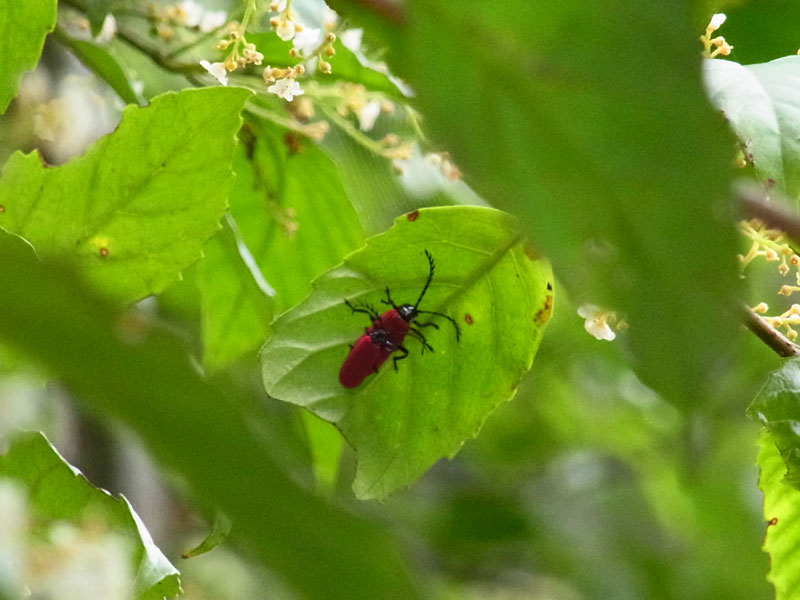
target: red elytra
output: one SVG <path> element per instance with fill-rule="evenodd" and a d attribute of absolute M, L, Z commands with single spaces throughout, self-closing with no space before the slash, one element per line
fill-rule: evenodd
<path fill-rule="evenodd" d="M 392 299 L 387 285 L 386 292 L 386 299 L 380 302 L 391 306 L 391 309 L 380 315 L 368 304 L 354 305 L 346 299 L 345 303 L 353 313 L 363 313 L 369 315 L 373 324 L 366 328 L 364 333 L 351 348 L 339 372 L 339 382 L 346 388 L 354 388 L 361 384 L 366 377 L 373 373 L 377 373 L 379 368 L 394 352 L 399 350 L 402 354 L 393 357 L 393 366 L 397 372 L 397 361 L 408 357 L 408 350 L 402 345 L 406 336 L 410 333 L 419 339 L 422 345 L 422 353 L 426 350 L 433 351 L 422 332 L 412 326 L 419 314 L 433 314 L 449 320 L 455 328 L 457 342 L 460 338 L 460 331 L 454 320 L 446 314 L 430 311 L 424 311 L 417 309 L 433 278 L 435 267 L 432 255 L 425 249 L 425 253 L 429 263 L 429 276 L 415 305 L 408 304 L 396 305 Z M 432 322 L 422 323 L 416 322 L 417 327 L 431 326 L 438 330 L 439 326 Z"/>

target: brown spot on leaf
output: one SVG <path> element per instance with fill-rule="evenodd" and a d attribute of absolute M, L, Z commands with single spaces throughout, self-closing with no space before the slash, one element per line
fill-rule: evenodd
<path fill-rule="evenodd" d="M 0 206 L 0 213 L 4 213 L 5 211 L 5 206 L 1 205 Z"/>
<path fill-rule="evenodd" d="M 550 318 L 552 314 L 553 302 L 553 294 L 548 294 L 545 299 L 543 306 L 538 310 L 534 316 L 534 323 L 538 325 L 542 325 L 547 322 Z"/>
<path fill-rule="evenodd" d="M 101 247 L 99 251 L 100 255 L 103 257 L 107 257 L 109 253 L 108 249 L 105 247 Z"/>
<path fill-rule="evenodd" d="M 473 317 L 468 313 L 464 315 L 464 318 L 465 322 L 470 325 L 474 323 Z"/>
<path fill-rule="evenodd" d="M 532 245 L 526 244 L 524 247 L 524 251 L 526 255 L 530 260 L 534 261 L 539 259 L 539 254 Z"/>
<path fill-rule="evenodd" d="M 416 220 L 419 216 L 419 212 L 420 211 L 416 210 L 407 214 L 407 216 L 408 220 L 412 222 Z"/>

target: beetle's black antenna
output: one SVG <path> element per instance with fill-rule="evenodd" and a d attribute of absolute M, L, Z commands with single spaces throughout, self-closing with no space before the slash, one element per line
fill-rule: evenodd
<path fill-rule="evenodd" d="M 426 250 L 424 251 L 429 263 L 429 274 L 427 280 L 417 301 L 414 306 L 415 308 L 419 305 L 425 294 L 428 288 L 431 283 L 434 276 L 435 266 L 434 260 L 431 254 Z"/>

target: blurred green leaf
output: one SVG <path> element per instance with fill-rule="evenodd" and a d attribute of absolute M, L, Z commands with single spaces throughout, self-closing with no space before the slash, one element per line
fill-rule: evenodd
<path fill-rule="evenodd" d="M 203 251 L 205 256 L 199 265 L 198 279 L 201 301 L 201 318 L 203 345 L 203 362 L 208 369 L 215 370 L 235 360 L 245 353 L 258 347 L 266 336 L 273 314 L 275 293 L 264 280 L 256 264 L 232 227 L 236 224 L 230 218 L 221 231 L 204 245 Z"/>
<path fill-rule="evenodd" d="M 700 45 L 689 18 L 689 2 L 643 3 L 636 0 L 589 3 L 578 0 L 559 2 L 454 3 L 441 0 L 418 0 L 407 3 L 407 16 L 392 23 L 397 36 L 386 58 L 393 70 L 414 87 L 427 129 L 450 153 L 485 199 L 516 214 L 579 301 L 606 304 L 625 314 L 630 326 L 627 338 L 641 379 L 684 407 L 695 402 L 717 383 L 707 372 L 737 330 L 724 308 L 737 283 L 734 227 L 719 218 L 718 203 L 727 196 L 734 149 L 721 119 L 710 110 L 700 77 Z"/>
<path fill-rule="evenodd" d="M 9 450 L 4 456 L 0 456 L 0 478 L 8 478 L 23 484 L 23 488 L 28 494 L 33 537 L 46 538 L 49 527 L 64 520 L 79 528 L 84 526 L 103 527 L 106 536 L 112 531 L 134 547 L 128 556 L 131 577 L 135 576 L 134 591 L 136 600 L 145 600 L 176 596 L 180 593 L 179 573 L 154 544 L 143 523 L 125 498 L 115 498 L 104 490 L 92 486 L 78 470 L 65 461 L 42 434 L 30 432 L 18 435 L 11 442 Z M 102 595 L 104 590 L 97 590 L 97 595 Z M 36 589 L 33 585 L 32 593 L 36 596 Z"/>
<path fill-rule="evenodd" d="M 419 210 L 415 218 L 400 217 L 389 232 L 369 239 L 366 247 L 349 256 L 344 263 L 315 281 L 312 296 L 273 323 L 273 334 L 261 351 L 265 389 L 272 397 L 303 406 L 336 425 L 357 452 L 358 470 L 353 488 L 360 498 L 381 498 L 412 482 L 439 458 L 455 455 L 465 440 L 476 435 L 484 421 L 498 404 L 513 397 L 520 380 L 530 367 L 552 305 L 552 278 L 548 263 L 528 257 L 516 220 L 497 210 L 475 207 L 445 207 Z M 351 315 L 343 299 L 379 306 L 388 285 L 396 302 L 409 302 L 417 298 L 428 274 L 423 250 L 428 250 L 436 260 L 437 272 L 423 302 L 424 310 L 446 311 L 463 329 L 459 344 L 448 322 L 427 337 L 437 351 L 420 358 L 416 344 L 409 341 L 410 355 L 394 373 L 388 360 L 379 373 L 368 377 L 357 389 L 345 390 L 336 377 L 347 354 L 347 343 L 354 343 L 369 322 L 364 315 Z"/>
<path fill-rule="evenodd" d="M 179 340 L 161 330 L 129 322 L 80 282 L 75 270 L 61 264 L 39 263 L 27 246 L 14 236 L 0 235 L 0 275 L 3 281 L 0 291 L 0 338 L 62 375 L 64 382 L 78 400 L 99 413 L 120 419 L 139 434 L 155 457 L 191 482 L 198 499 L 209 510 L 222 509 L 234 522 L 233 536 L 307 598 L 368 599 L 398 597 L 413 599 L 419 597 L 395 545 L 377 527 L 323 501 L 300 487 L 281 469 L 262 438 L 255 431 L 265 412 L 229 386 L 222 390 L 202 378 Z"/>
<path fill-rule="evenodd" d="M 68 47 L 78 59 L 111 87 L 126 104 L 141 104 L 142 102 L 138 95 L 133 89 L 129 80 L 115 58 L 104 48 L 96 43 L 75 39 L 63 32 L 60 28 L 56 28 L 57 39 Z"/>
<path fill-rule="evenodd" d="M 207 537 L 196 547 L 182 554 L 182 558 L 192 558 L 206 553 L 215 548 L 227 539 L 230 533 L 233 524 L 229 518 L 221 512 L 217 512 L 215 516 L 212 528 Z"/>
<path fill-rule="evenodd" d="M 55 27 L 57 8 L 57 0 L 41 0 L 37 2 L 26 2 L 7 1 L 0 4 L 0 37 L 3 41 L 3 50 L 0 54 L 0 114 L 4 113 L 12 98 L 16 95 L 20 77 L 24 71 L 33 69 L 38 61 L 43 47 L 45 36 Z"/>
<path fill-rule="evenodd" d="M 764 551 L 770 555 L 770 570 L 767 578 L 775 587 L 775 600 L 789 600 L 795 598 L 800 585 L 800 571 L 796 559 L 800 544 L 794 525 L 800 517 L 800 492 L 794 487 L 787 485 L 783 476 L 785 471 L 785 463 L 772 435 L 762 434 L 759 440 L 759 450 L 757 462 L 760 469 L 759 487 L 764 496 L 763 515 L 768 524 L 764 542 Z"/>
<path fill-rule="evenodd" d="M 333 493 L 339 476 L 339 466 L 344 443 L 342 437 L 334 426 L 307 411 L 302 411 L 301 414 L 309 445 L 312 456 L 312 463 L 318 489 L 324 493 Z"/>
<path fill-rule="evenodd" d="M 164 94 L 145 108 L 128 106 L 117 129 L 91 146 L 84 155 L 56 168 L 45 168 L 37 154 L 14 153 L 5 165 L 0 183 L 0 228 L 28 239 L 40 255 L 63 254 L 74 255 L 93 281 L 122 300 L 131 301 L 158 292 L 180 277 L 180 271 L 201 257 L 201 244 L 217 231 L 234 175 L 229 167 L 243 103 L 251 93 L 243 89 L 218 87 Z"/>
<path fill-rule="evenodd" d="M 766 183 L 770 180 L 781 192 L 796 201 L 800 201 L 800 121 L 797 117 L 800 106 L 800 55 L 781 58 L 764 64 L 743 66 L 732 61 L 712 59 L 704 61 L 705 80 L 712 103 L 722 111 L 742 143 L 747 159 L 752 162 L 759 180 Z"/>
<path fill-rule="evenodd" d="M 748 409 L 748 416 L 766 426 L 785 463 L 787 470 L 783 482 L 800 490 L 800 357 L 785 361 L 780 369 L 771 373 L 766 383 Z"/>

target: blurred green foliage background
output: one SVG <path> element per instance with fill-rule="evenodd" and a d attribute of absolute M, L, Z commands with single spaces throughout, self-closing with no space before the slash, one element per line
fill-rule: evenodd
<path fill-rule="evenodd" d="M 191 241 L 206 259 L 170 267 L 174 284 L 131 307 L 100 292 L 80 261 L 97 260 L 97 253 L 60 248 L 41 263 L 20 239 L 2 234 L 0 309 L 0 439 L 5 449 L 18 429 L 40 430 L 91 482 L 128 498 L 161 549 L 179 570 L 185 599 L 269 598 L 726 599 L 774 598 L 762 545 L 766 531 L 755 463 L 759 428 L 744 411 L 780 359 L 731 319 L 724 307 L 742 290 L 734 260 L 739 243 L 723 202 L 733 177 L 736 140 L 703 95 L 698 37 L 713 12 L 725 9 L 733 61 L 762 62 L 796 52 L 800 38 L 790 25 L 798 2 L 672 3 L 668 6 L 630 1 L 593 3 L 407 2 L 404 21 L 395 21 L 392 3 L 331 2 L 352 25 L 364 25 L 364 54 L 384 59 L 418 91 L 414 99 L 340 47 L 335 80 L 310 74 L 307 95 L 331 130 L 316 142 L 278 99 L 264 92 L 259 71 L 240 73 L 234 84 L 254 90 L 231 161 L 238 177 L 228 182 L 231 221 L 210 241 L 198 233 Z M 416 483 L 382 502 L 357 500 L 351 490 L 357 456 L 328 424 L 264 394 L 256 352 L 273 317 L 303 300 L 313 280 L 403 213 L 424 206 L 488 203 L 518 215 L 535 247 L 554 261 L 556 304 L 531 371 L 511 402 L 502 404 L 454 459 L 442 459 Z M 48 163 L 58 165 L 116 126 L 122 104 L 147 103 L 162 92 L 215 83 L 195 63 L 213 55 L 216 38 L 191 32 L 183 55 L 153 34 L 144 2 L 70 1 L 58 3 L 58 28 L 39 55 L 34 34 L 22 31 L 3 45 L 33 56 L 18 63 L 38 70 L 0 93 L 15 98 L 0 120 L 0 161 L 36 148 Z M 348 82 L 396 103 L 396 113 L 383 116 L 372 137 L 396 131 L 415 137 L 422 149 L 450 150 L 465 176 L 459 182 L 411 166 L 399 179 L 390 158 L 359 140 L 356 114 L 337 112 Z M 13 566 L 0 572 L 0 598 L 13 598 L 21 574 L 40 583 L 50 572 L 34 569 L 37 546 L 22 533 L 4 546 L 0 509 L 0 558 Z M 631 331 L 610 344 L 590 337 L 575 310 L 586 301 L 606 302 L 628 315 Z M 108 10 L 117 16 L 119 31 L 108 45 L 76 46 L 75 18 L 100 23 Z M 231 537 L 208 554 L 183 561 L 179 555 L 201 542 L 220 507 L 233 521 Z M 264 19 L 256 23 L 260 49 L 273 64 L 291 64 Z M 246 4 L 218 2 L 208 5 L 239 19 Z M 0 29 L 20 18 L 11 5 L 0 8 Z M 92 73 L 75 61 L 76 47 L 94 56 Z M 296 0 L 294 9 L 306 19 L 322 5 Z M 231 174 L 223 156 L 205 174 Z M 158 145 L 174 133 L 166 122 L 151 143 Z M 246 96 L 218 88 L 219 103 Z M 402 179 L 433 182 L 415 192 Z M 215 223 L 225 215 L 220 203 L 207 217 Z M 243 260 L 239 244 L 247 246 L 256 267 Z M 760 279 L 746 293 L 761 299 Z M 26 7 L 47 23 L 44 7 Z M 13 202 L 6 173 L 0 189 Z"/>

